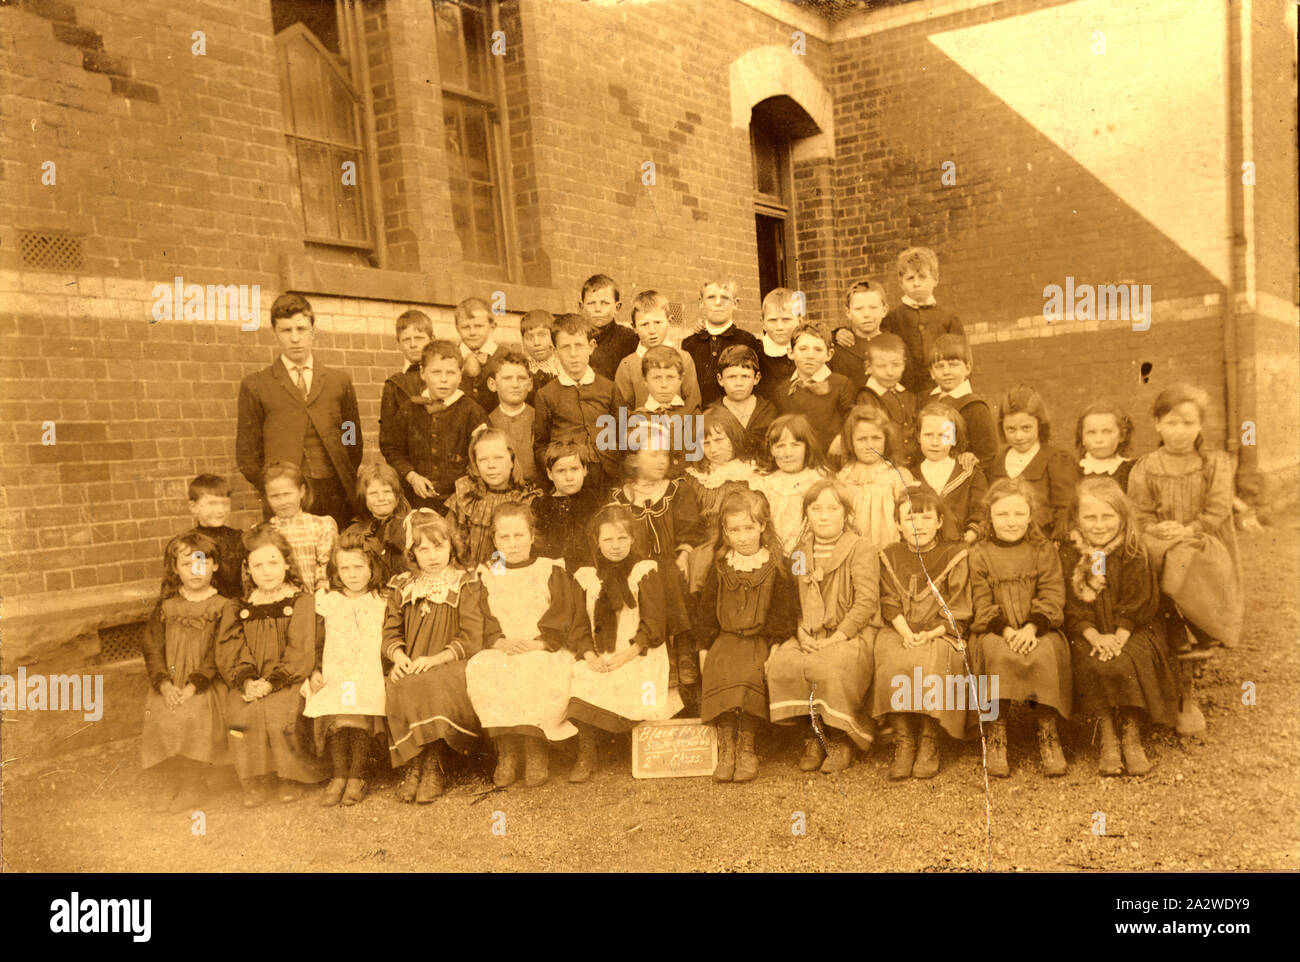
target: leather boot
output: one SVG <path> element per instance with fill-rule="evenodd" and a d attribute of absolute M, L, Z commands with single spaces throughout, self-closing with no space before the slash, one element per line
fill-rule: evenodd
<path fill-rule="evenodd" d="M 525 767 L 525 785 L 530 788 L 539 787 L 547 782 L 549 775 L 549 744 L 543 736 L 529 736 L 524 739 Z"/>
<path fill-rule="evenodd" d="M 827 756 L 820 769 L 823 774 L 831 774 L 846 770 L 853 764 L 853 754 L 852 743 L 845 737 L 838 737 L 831 741 L 828 749 Z"/>
<path fill-rule="evenodd" d="M 827 756 L 820 739 L 815 731 L 809 732 L 805 739 L 804 752 L 798 763 L 799 770 L 806 772 L 816 771 L 821 767 Z"/>
<path fill-rule="evenodd" d="M 912 728 L 911 719 L 904 713 L 893 713 L 892 718 L 892 727 L 894 735 L 894 754 L 893 761 L 888 771 L 888 779 L 893 780 L 902 780 L 911 777 L 916 753 L 916 742 Z"/>
<path fill-rule="evenodd" d="M 759 759 L 756 750 L 756 737 L 757 721 L 755 717 L 741 712 L 738 719 L 738 737 L 734 778 L 735 783 L 752 781 L 758 773 Z"/>
<path fill-rule="evenodd" d="M 1006 723 L 1004 719 L 999 718 L 988 723 L 986 734 L 987 750 L 987 768 L 989 775 L 1001 778 L 1007 778 L 1011 774 L 1007 758 L 1007 738 Z"/>
<path fill-rule="evenodd" d="M 1123 774 L 1123 764 L 1121 759 L 1119 738 L 1116 730 L 1114 714 L 1108 709 L 1099 717 L 1100 735 L 1101 742 L 1098 769 L 1098 773 L 1103 776 L 1111 777 Z"/>
<path fill-rule="evenodd" d="M 717 726 L 718 742 L 718 759 L 712 777 L 715 782 L 723 783 L 732 781 L 735 775 L 736 761 L 737 721 L 735 712 L 728 712 L 719 718 Z"/>
<path fill-rule="evenodd" d="M 575 762 L 568 776 L 568 781 L 572 783 L 580 783 L 588 781 L 597 767 L 597 754 L 596 731 L 593 726 L 582 722 L 577 722 L 578 734 L 578 750 Z"/>
<path fill-rule="evenodd" d="M 408 804 L 414 802 L 417 793 L 421 772 L 421 756 L 418 756 L 406 765 L 402 783 L 397 794 L 399 801 Z"/>
<path fill-rule="evenodd" d="M 1037 712 L 1037 728 L 1041 762 L 1044 776 L 1059 777 L 1066 773 L 1067 767 L 1058 736 L 1055 711 L 1046 707 L 1040 707 Z"/>
<path fill-rule="evenodd" d="M 937 721 L 929 716 L 922 716 L 918 751 L 911 774 L 914 778 L 925 779 L 932 778 L 938 773 L 940 765 L 939 754 L 939 726 Z"/>
<path fill-rule="evenodd" d="M 1140 722 L 1138 712 L 1132 709 L 1122 709 L 1121 714 L 1121 741 L 1124 765 L 1130 775 L 1141 776 L 1148 773 L 1152 766 L 1145 753 L 1142 743 Z"/>
<path fill-rule="evenodd" d="M 424 749 L 421 758 L 421 774 L 415 799 L 417 804 L 429 804 L 442 795 L 445 788 L 442 760 L 434 744 Z"/>
<path fill-rule="evenodd" d="M 514 735 L 503 735 L 494 738 L 495 745 L 497 752 L 497 762 L 493 776 L 493 782 L 496 787 L 503 788 L 507 787 L 514 783 L 517 777 L 517 772 L 520 756 L 520 736 Z"/>

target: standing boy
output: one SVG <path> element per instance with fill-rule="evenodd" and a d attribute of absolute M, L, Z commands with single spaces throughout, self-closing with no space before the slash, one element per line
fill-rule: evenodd
<path fill-rule="evenodd" d="M 682 346 L 694 362 L 703 406 L 710 406 L 722 396 L 722 389 L 718 381 L 718 360 L 723 350 L 737 344 L 749 347 L 757 352 L 761 347 L 757 338 L 734 324 L 733 315 L 739 303 L 736 293 L 737 285 L 732 278 L 709 280 L 701 287 L 700 308 L 704 321 L 704 329 L 686 338 Z"/>
<path fill-rule="evenodd" d="M 396 337 L 406 363 L 404 370 L 390 376 L 383 384 L 379 422 L 379 443 L 382 452 L 385 445 L 386 432 L 391 432 L 394 428 L 401 405 L 411 397 L 420 393 L 424 386 L 420 371 L 420 361 L 424 347 L 432 340 L 432 321 L 425 313 L 413 309 L 400 314 L 396 320 Z"/>
<path fill-rule="evenodd" d="M 881 334 L 882 323 L 888 309 L 886 293 L 882 285 L 871 280 L 860 280 L 851 285 L 845 295 L 847 327 L 841 330 L 846 330 L 853 336 L 841 338 L 837 331 L 836 346 L 831 362 L 831 369 L 848 377 L 856 393 L 866 385 L 867 343 Z"/>
<path fill-rule="evenodd" d="M 656 291 L 648 290 L 640 293 L 633 300 L 631 310 L 632 326 L 640 341 L 634 352 L 622 359 L 615 373 L 614 409 L 625 407 L 632 411 L 641 408 L 646 404 L 648 393 L 642 370 L 642 363 L 648 349 L 663 345 L 678 351 L 683 358 L 681 394 L 685 406 L 693 411 L 699 410 L 701 397 L 694 363 L 689 354 L 667 340 L 671 324 L 668 299 Z"/>
<path fill-rule="evenodd" d="M 754 392 L 774 405 L 779 404 L 779 394 L 786 389 L 794 368 L 790 352 L 790 339 L 794 330 L 806 319 L 801 300 L 795 297 L 794 292 L 784 288 L 777 288 L 768 293 L 762 302 L 763 332 L 758 353 L 760 374 Z"/>
<path fill-rule="evenodd" d="M 825 454 L 838 433 L 844 416 L 853 408 L 854 394 L 847 378 L 830 370 L 828 363 L 832 354 L 830 331 L 822 325 L 803 323 L 793 333 L 791 353 L 795 368 L 779 408 L 782 414 L 801 414 L 806 417 Z"/>
<path fill-rule="evenodd" d="M 866 348 L 868 377 L 864 386 L 857 394 L 857 403 L 879 407 L 895 426 L 903 446 L 903 453 L 899 464 L 911 464 L 920 459 L 917 432 L 918 399 L 901 384 L 906 364 L 906 345 L 896 334 L 883 333 L 869 340 Z"/>
<path fill-rule="evenodd" d="M 527 401 L 533 386 L 526 359 L 520 351 L 507 349 L 498 354 L 494 374 L 488 378 L 488 386 L 495 392 L 498 402 L 488 416 L 488 424 L 505 432 L 515 455 L 516 481 L 537 485 L 539 478 L 534 452 L 533 434 L 535 410 Z"/>
<path fill-rule="evenodd" d="M 887 313 L 881 325 L 883 330 L 901 336 L 907 346 L 908 353 L 904 384 L 919 398 L 927 396 L 935 386 L 929 374 L 929 357 L 934 341 L 943 334 L 964 335 L 964 328 L 954 314 L 936 303 L 933 293 L 939 279 L 939 263 L 934 251 L 923 247 L 913 247 L 905 250 L 898 258 L 898 274 L 903 293 L 901 302 Z"/>
<path fill-rule="evenodd" d="M 464 300 L 456 306 L 454 315 L 456 331 L 460 339 L 459 349 L 462 363 L 462 375 L 460 389 L 485 411 L 495 406 L 496 399 L 493 393 L 487 386 L 487 380 L 492 375 L 499 346 L 493 339 L 496 323 L 488 303 L 481 298 L 472 297 Z"/>
<path fill-rule="evenodd" d="M 947 334 L 936 338 L 930 350 L 930 373 L 937 386 L 930 393 L 930 400 L 939 400 L 951 405 L 962 415 L 966 429 L 968 451 L 974 454 L 986 475 L 990 475 L 998 450 L 998 432 L 990 404 L 972 390 L 970 379 L 973 368 L 973 359 L 967 339 L 959 335 Z"/>
<path fill-rule="evenodd" d="M 241 474 L 260 491 L 262 470 L 269 463 L 285 461 L 299 467 L 313 494 L 311 513 L 331 516 L 341 528 L 351 523 L 353 515 L 352 497 L 356 484 L 356 471 L 362 460 L 363 436 L 355 391 L 349 374 L 324 367 L 313 359 L 314 313 L 308 300 L 300 294 L 281 294 L 271 306 L 271 327 L 281 352 L 270 367 L 244 377 L 239 389 L 236 446 L 236 460 Z M 264 505 L 264 516 L 271 517 L 270 507 Z"/>
<path fill-rule="evenodd" d="M 598 421 L 612 410 L 613 382 L 593 371 L 590 362 L 596 344 L 585 317 L 575 314 L 564 314 L 556 318 L 554 328 L 555 347 L 560 367 L 559 376 L 536 393 L 536 411 L 534 425 L 534 461 L 542 462 L 548 445 L 554 441 L 571 441 L 580 446 L 584 453 L 583 460 L 591 477 L 589 483 L 592 490 L 603 494 L 607 481 L 611 483 L 618 478 L 619 453 L 616 445 L 599 445 L 598 440 L 602 432 Z"/>
<path fill-rule="evenodd" d="M 589 365 L 599 376 L 612 381 L 619 363 L 636 348 L 639 340 L 633 331 L 617 322 L 616 317 L 621 305 L 621 299 L 617 283 L 607 275 L 599 274 L 589 277 L 583 284 L 580 296 L 580 311 L 585 318 L 592 333 L 593 349 Z"/>
<path fill-rule="evenodd" d="M 454 492 L 456 480 L 468 473 L 468 446 L 473 431 L 487 421 L 482 407 L 462 390 L 462 360 L 459 345 L 447 340 L 435 340 L 425 347 L 421 363 L 421 373 L 425 388 L 402 406 L 386 447 L 381 447 L 382 455 L 402 479 L 404 492 L 412 507 L 429 507 L 443 513 L 445 500 Z"/>
<path fill-rule="evenodd" d="M 211 582 L 223 596 L 237 599 L 243 596 L 241 573 L 244 559 L 243 532 L 227 525 L 231 510 L 230 483 L 224 478 L 210 474 L 199 474 L 188 485 L 188 495 L 194 526 L 187 534 L 202 534 L 212 540 L 218 547 L 217 565 Z"/>
<path fill-rule="evenodd" d="M 712 407 L 725 410 L 736 418 L 745 429 L 749 443 L 746 452 L 736 452 L 736 456 L 764 463 L 767 459 L 766 435 L 768 428 L 778 415 L 777 407 L 766 398 L 758 396 L 755 389 L 764 381 L 760 371 L 760 362 L 754 351 L 748 347 L 737 345 L 725 349 L 719 358 L 719 382 L 724 394 Z"/>

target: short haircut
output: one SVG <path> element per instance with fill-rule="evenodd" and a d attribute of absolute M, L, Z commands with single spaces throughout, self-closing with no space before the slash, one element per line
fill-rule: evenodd
<path fill-rule="evenodd" d="M 571 441 L 556 441 L 549 443 L 544 453 L 543 462 L 545 469 L 549 473 L 558 461 L 568 457 L 576 457 L 585 468 L 584 456 L 585 452 L 583 447 Z"/>
<path fill-rule="evenodd" d="M 191 502 L 195 502 L 207 495 L 229 498 L 231 494 L 231 484 L 223 477 L 212 474 L 200 474 L 190 481 L 188 487 L 188 498 Z"/>
<path fill-rule="evenodd" d="M 562 333 L 572 336 L 579 335 L 590 341 L 593 337 L 589 322 L 583 315 L 574 313 L 567 313 L 556 316 L 552 330 L 554 337 Z"/>
<path fill-rule="evenodd" d="M 255 551 L 267 546 L 273 546 L 281 555 L 286 564 L 285 581 L 302 590 L 303 583 L 294 563 L 292 548 L 285 536 L 269 522 L 263 522 L 256 525 L 243 535 L 242 542 L 246 558 Z"/>
<path fill-rule="evenodd" d="M 965 452 L 967 444 L 967 432 L 964 419 L 955 407 L 945 402 L 939 401 L 932 401 L 924 405 L 917 414 L 917 429 L 919 433 L 923 420 L 927 417 L 937 417 L 954 425 L 954 436 L 955 442 L 950 452 L 961 453 Z"/>
<path fill-rule="evenodd" d="M 412 309 L 404 312 L 397 317 L 395 322 L 396 334 L 399 338 L 406 328 L 412 327 L 432 338 L 433 334 L 433 326 L 431 318 L 422 311 Z"/>
<path fill-rule="evenodd" d="M 835 478 L 821 478 L 814 482 L 805 493 L 802 500 L 802 513 L 806 515 L 808 507 L 813 503 L 825 492 L 829 490 L 844 508 L 846 521 L 846 531 L 853 518 L 853 496 L 849 487 Z"/>
<path fill-rule="evenodd" d="M 805 445 L 804 469 L 824 470 L 826 466 L 825 452 L 807 417 L 802 414 L 786 414 L 776 418 L 767 430 L 766 440 L 769 451 L 778 441 L 783 433 L 788 431 L 794 440 Z"/>
<path fill-rule="evenodd" d="M 465 320 L 469 319 L 476 313 L 480 311 L 487 313 L 491 322 L 495 325 L 495 319 L 492 314 L 491 306 L 485 299 L 478 297 L 470 297 L 463 300 L 456 305 L 454 312 L 454 321 L 457 327 Z"/>
<path fill-rule="evenodd" d="M 1050 440 L 1050 422 L 1044 402 L 1038 392 L 1026 385 L 1021 384 L 1004 393 L 1000 398 L 998 404 L 998 427 L 999 435 L 1004 442 L 1006 439 L 1002 421 L 1009 415 L 1023 413 L 1033 416 L 1038 422 L 1038 442 L 1045 443 Z"/>
<path fill-rule="evenodd" d="M 969 367 L 973 367 L 973 357 L 968 341 L 964 336 L 950 333 L 939 336 L 932 344 L 927 362 L 931 365 L 943 360 L 961 360 Z"/>
<path fill-rule="evenodd" d="M 1191 403 L 1197 407 L 1203 427 L 1208 417 L 1209 407 L 1209 397 L 1205 391 L 1192 385 L 1180 383 L 1172 385 L 1158 393 L 1152 408 L 1152 415 L 1158 421 L 1175 409 L 1185 403 Z M 1203 431 L 1197 434 L 1194 444 L 1195 448 L 1199 453 L 1203 443 Z M 1163 447 L 1163 439 L 1158 445 Z"/>
<path fill-rule="evenodd" d="M 308 317 L 313 327 L 315 319 L 313 310 L 309 302 L 303 295 L 295 293 L 284 293 L 277 297 L 271 307 L 270 312 L 271 328 L 275 329 L 279 319 L 288 318 L 301 313 Z"/>
<path fill-rule="evenodd" d="M 937 256 L 933 250 L 925 247 L 909 247 L 900 254 L 897 261 L 899 275 L 908 270 L 919 271 L 924 270 L 937 280 L 939 276 L 939 264 Z"/>
<path fill-rule="evenodd" d="M 513 346 L 499 352 L 494 356 L 495 366 L 494 372 L 499 372 L 501 368 L 507 364 L 519 365 L 531 378 L 531 372 L 526 358 L 522 351 Z"/>
<path fill-rule="evenodd" d="M 896 501 L 893 514 L 895 522 L 901 522 L 901 507 L 908 504 L 910 512 L 914 514 L 934 511 L 940 523 L 939 537 L 942 537 L 942 525 L 946 517 L 946 513 L 943 501 L 939 494 L 927 485 L 914 484 L 907 487 L 903 496 Z"/>
<path fill-rule="evenodd" d="M 845 417 L 841 430 L 842 453 L 846 463 L 858 462 L 852 439 L 858 425 L 865 422 L 873 424 L 880 428 L 885 438 L 885 450 L 879 453 L 882 460 L 891 462 L 895 460 L 900 447 L 900 441 L 896 427 L 885 412 L 879 407 L 873 404 L 861 404 L 853 407 Z"/>
<path fill-rule="evenodd" d="M 339 534 L 338 538 L 327 565 L 328 579 L 331 588 L 341 591 L 344 587 L 339 578 L 337 563 L 337 555 L 343 551 L 361 553 L 366 559 L 370 568 L 370 577 L 365 590 L 371 592 L 377 591 L 383 587 L 386 574 L 386 566 L 383 561 L 367 543 L 366 536 L 359 531 L 349 529 Z"/>
<path fill-rule="evenodd" d="M 684 377 L 685 367 L 681 352 L 676 348 L 662 344 L 655 347 L 647 349 L 641 360 L 641 367 L 643 376 L 648 374 L 651 369 L 670 368 L 676 370 L 679 376 Z"/>
<path fill-rule="evenodd" d="M 757 374 L 761 371 L 759 360 L 755 351 L 749 345 L 735 344 L 726 348 L 720 353 L 717 364 L 717 370 L 719 374 L 732 367 L 739 367 L 749 369 Z"/>
<path fill-rule="evenodd" d="M 907 349 L 905 342 L 899 335 L 888 332 L 882 332 L 864 342 L 864 349 L 869 359 L 874 354 L 902 356 L 906 363 Z"/>
<path fill-rule="evenodd" d="M 615 302 L 621 302 L 620 290 L 614 279 L 607 275 L 598 273 L 588 277 L 581 287 L 580 296 L 580 302 L 584 302 L 589 294 L 609 287 L 613 293 Z"/>
<path fill-rule="evenodd" d="M 784 308 L 789 308 L 791 315 L 798 317 L 806 316 L 806 302 L 801 298 L 796 298 L 794 291 L 786 288 L 777 288 L 772 290 L 763 298 L 761 306 L 761 314 L 765 317 L 772 311 L 778 311 Z M 804 306 L 804 310 L 796 310 L 800 305 Z"/>
<path fill-rule="evenodd" d="M 738 289 L 738 285 L 736 281 L 733 277 L 727 276 L 716 275 L 701 283 L 699 295 L 701 299 L 703 298 L 706 288 L 710 286 L 717 286 L 721 287 L 728 292 L 733 299 L 737 298 Z"/>
<path fill-rule="evenodd" d="M 883 306 L 888 310 L 889 304 L 886 290 L 883 285 L 875 281 L 867 279 L 861 279 L 854 282 L 845 290 L 844 303 L 846 309 L 850 307 L 855 293 L 874 293 L 878 295 Z"/>
<path fill-rule="evenodd" d="M 1124 455 L 1129 451 L 1133 427 L 1132 419 L 1128 415 L 1117 403 L 1109 400 L 1101 400 L 1089 404 L 1080 414 L 1076 425 L 1075 444 L 1078 452 L 1084 453 L 1083 437 L 1082 433 L 1085 419 L 1090 416 L 1101 415 L 1111 415 L 1115 421 L 1120 436 L 1115 454 Z"/>
<path fill-rule="evenodd" d="M 792 335 L 790 341 L 791 350 L 796 345 L 801 337 L 810 335 L 815 336 L 822 340 L 829 350 L 833 350 L 834 344 L 833 338 L 829 329 L 826 325 L 818 323 L 805 321 L 797 326 Z"/>
<path fill-rule="evenodd" d="M 264 494 L 266 488 L 272 481 L 282 478 L 287 478 L 296 486 L 306 490 L 306 495 L 301 502 L 304 509 L 312 502 L 313 494 L 309 483 L 297 465 L 287 461 L 276 461 L 266 465 L 260 475 L 261 490 Z"/>
<path fill-rule="evenodd" d="M 355 492 L 355 501 L 360 511 L 369 517 L 370 513 L 365 499 L 366 493 L 371 484 L 375 482 L 382 482 L 393 490 L 397 502 L 395 513 L 405 502 L 401 482 L 395 469 L 385 462 L 365 463 L 357 469 L 357 482 Z"/>
<path fill-rule="evenodd" d="M 631 322 L 634 328 L 639 314 L 661 310 L 665 312 L 671 323 L 671 313 L 670 302 L 666 296 L 655 290 L 646 290 L 638 293 L 632 301 L 630 312 Z"/>
<path fill-rule="evenodd" d="M 554 316 L 548 311 L 540 309 L 535 309 L 529 311 L 522 316 L 519 323 L 519 327 L 521 335 L 530 330 L 537 327 L 543 327 L 550 331 L 554 324 Z"/>
<path fill-rule="evenodd" d="M 508 501 L 496 506 L 491 515 L 491 527 L 494 532 L 501 521 L 511 518 L 520 518 L 524 520 L 530 532 L 536 536 L 536 523 L 534 514 L 529 505 L 520 502 Z"/>
<path fill-rule="evenodd" d="M 432 360 L 440 358 L 454 360 L 458 366 L 463 366 L 463 358 L 458 344 L 450 340 L 441 339 L 432 341 L 424 347 L 421 356 L 420 363 L 422 368 L 428 365 Z"/>

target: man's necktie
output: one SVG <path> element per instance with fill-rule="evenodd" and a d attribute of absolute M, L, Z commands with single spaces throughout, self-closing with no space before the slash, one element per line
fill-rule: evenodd
<path fill-rule="evenodd" d="M 309 394 L 305 367 L 295 367 L 295 373 L 296 381 L 304 400 L 307 400 Z"/>

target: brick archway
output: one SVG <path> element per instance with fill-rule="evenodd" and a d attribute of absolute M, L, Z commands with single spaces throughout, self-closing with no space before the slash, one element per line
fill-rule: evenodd
<path fill-rule="evenodd" d="M 795 161 L 834 157 L 834 129 L 833 100 L 828 90 L 807 67 L 802 58 L 785 46 L 771 45 L 751 49 L 731 62 L 729 69 L 732 127 L 748 128 L 754 105 L 773 97 L 783 96 L 795 101 L 817 128 L 816 133 L 798 140 L 793 144 Z"/>

